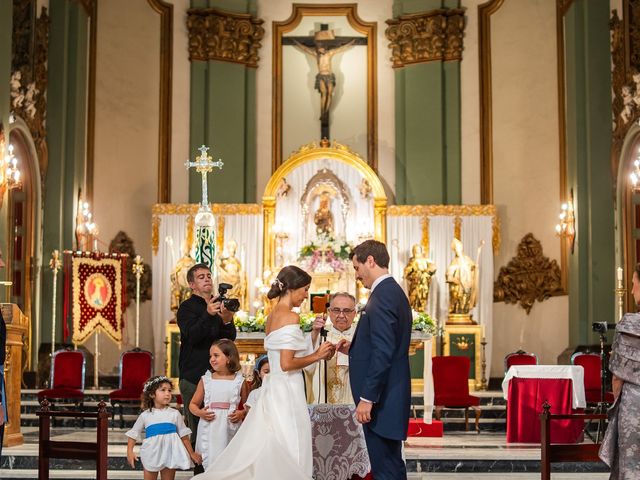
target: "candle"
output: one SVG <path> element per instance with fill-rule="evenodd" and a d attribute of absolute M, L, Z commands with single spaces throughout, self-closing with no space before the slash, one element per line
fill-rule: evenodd
<path fill-rule="evenodd" d="M 617 278 L 618 282 L 622 282 L 623 280 L 623 271 L 622 267 L 618 267 L 617 270 Z"/>
<path fill-rule="evenodd" d="M 486 339 L 485 326 L 483 323 L 481 326 L 481 331 L 482 339 Z"/>

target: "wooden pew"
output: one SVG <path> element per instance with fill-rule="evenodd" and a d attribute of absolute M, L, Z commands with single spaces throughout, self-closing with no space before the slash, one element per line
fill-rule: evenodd
<path fill-rule="evenodd" d="M 550 404 L 546 401 L 543 405 L 543 412 L 540 416 L 541 424 L 541 480 L 551 480 L 551 463 L 578 462 L 596 462 L 601 461 L 598 455 L 600 444 L 551 444 L 550 435 L 551 431 L 550 426 L 552 420 L 577 419 L 582 419 L 607 420 L 607 414 L 566 414 L 562 415 L 550 414 Z"/>
<path fill-rule="evenodd" d="M 49 410 L 50 404 L 45 398 L 41 403 L 41 410 L 35 412 L 39 418 L 39 453 L 38 480 L 49 480 L 49 458 L 96 460 L 96 480 L 107 480 L 107 466 L 108 458 L 107 454 L 108 440 L 108 421 L 109 415 L 106 409 L 106 403 L 102 400 L 98 405 L 98 412 L 58 411 Z M 51 418 L 69 417 L 97 418 L 97 438 L 95 442 L 55 441 L 50 440 L 50 434 Z"/>

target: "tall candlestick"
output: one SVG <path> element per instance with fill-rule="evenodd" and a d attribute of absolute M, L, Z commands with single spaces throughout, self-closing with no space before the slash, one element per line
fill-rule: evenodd
<path fill-rule="evenodd" d="M 615 292 L 617 299 L 617 317 L 617 321 L 621 320 L 624 314 L 624 300 L 626 293 L 626 289 L 624 288 L 623 277 L 624 279 L 623 271 L 622 267 L 618 267 L 616 274 L 617 278 Z"/>
<path fill-rule="evenodd" d="M 59 251 L 54 249 L 49 265 L 53 272 L 53 279 L 52 322 L 52 331 L 51 348 L 51 352 L 52 358 L 55 351 L 55 344 L 56 322 L 56 303 L 57 281 L 57 273 L 61 266 L 61 263 L 59 259 Z"/>
<path fill-rule="evenodd" d="M 623 278 L 623 271 L 622 267 L 618 267 L 617 270 L 617 278 L 618 282 L 622 282 Z"/>

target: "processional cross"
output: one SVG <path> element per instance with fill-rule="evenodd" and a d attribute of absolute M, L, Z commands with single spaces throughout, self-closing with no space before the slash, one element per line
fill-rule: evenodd
<path fill-rule="evenodd" d="M 198 149 L 201 155 L 196 157 L 196 161 L 192 162 L 188 160 L 185 163 L 186 169 L 195 168 L 197 173 L 202 174 L 202 200 L 195 219 L 195 237 L 196 245 L 195 260 L 199 263 L 206 263 L 212 270 L 212 274 L 215 267 L 215 219 L 210 209 L 208 198 L 208 192 L 207 175 L 212 172 L 215 167 L 222 169 L 223 163 L 221 159 L 215 162 L 212 161 L 212 157 L 208 153 L 209 147 L 203 145 Z"/>
<path fill-rule="evenodd" d="M 188 160 L 185 163 L 186 169 L 195 168 L 197 173 L 202 174 L 202 202 L 199 211 L 210 211 L 208 200 L 208 192 L 207 175 L 212 172 L 215 166 L 221 170 L 224 164 L 220 158 L 215 162 L 212 161 L 212 156 L 208 154 L 209 147 L 203 145 L 198 149 L 202 155 L 196 157 L 196 161 L 192 162 Z"/>

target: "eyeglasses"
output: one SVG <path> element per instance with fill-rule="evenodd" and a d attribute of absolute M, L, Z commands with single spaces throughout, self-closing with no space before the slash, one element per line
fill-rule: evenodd
<path fill-rule="evenodd" d="M 346 308 L 342 309 L 338 308 L 330 308 L 329 311 L 337 315 L 343 314 L 346 316 L 355 312 L 355 309 L 351 308 Z"/>

